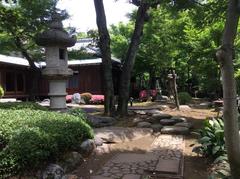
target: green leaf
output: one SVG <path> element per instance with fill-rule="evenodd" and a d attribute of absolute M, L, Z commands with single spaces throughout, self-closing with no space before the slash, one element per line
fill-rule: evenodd
<path fill-rule="evenodd" d="M 220 146 L 216 146 L 214 148 L 213 146 L 212 152 L 214 156 L 220 149 Z"/>
<path fill-rule="evenodd" d="M 209 142 L 211 139 L 211 138 L 206 136 L 204 137 L 203 137 L 200 139 L 199 140 L 200 144 L 201 143 Z"/>

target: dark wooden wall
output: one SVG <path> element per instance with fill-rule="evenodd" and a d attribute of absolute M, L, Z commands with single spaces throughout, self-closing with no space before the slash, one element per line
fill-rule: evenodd
<path fill-rule="evenodd" d="M 28 89 L 27 87 L 28 83 L 29 71 L 28 67 L 22 66 L 11 65 L 11 64 L 0 63 L 0 83 L 3 88 L 5 92 L 4 98 L 5 97 L 20 97 L 18 98 L 24 97 L 28 97 Z M 7 84 L 8 81 L 11 81 L 11 83 Z"/>
<path fill-rule="evenodd" d="M 77 80 L 78 80 L 78 82 L 71 86 L 68 86 L 67 90 L 68 94 L 78 93 L 82 93 L 87 92 L 94 94 L 103 94 L 102 71 L 101 65 L 90 65 L 88 66 L 68 67 L 71 68 L 74 72 L 73 78 L 72 76 L 69 80 L 70 84 L 72 79 Z"/>
<path fill-rule="evenodd" d="M 74 75 L 70 78 L 67 84 L 67 94 L 79 93 L 83 93 L 88 92 L 92 94 L 104 94 L 103 77 L 102 67 L 100 64 L 96 65 L 76 66 L 72 66 L 68 67 L 74 71 Z M 5 91 L 5 96 L 3 97 L 7 97 L 20 98 L 29 97 L 29 91 L 31 87 L 32 77 L 31 73 L 28 67 L 14 65 L 0 64 L 0 83 L 3 87 Z M 16 79 L 18 74 L 22 74 L 24 82 L 24 86 L 22 91 L 18 91 L 16 87 L 15 88 L 14 91 L 6 91 L 6 86 L 8 82 L 6 79 L 6 72 L 12 72 L 15 76 L 15 87 L 18 80 Z M 42 98 L 47 97 L 49 89 L 48 81 L 43 76 L 39 75 L 39 79 L 38 80 L 36 90 L 37 88 L 37 96 L 42 97 Z M 115 92 L 117 93 L 120 72 L 118 68 L 113 68 L 113 77 Z"/>

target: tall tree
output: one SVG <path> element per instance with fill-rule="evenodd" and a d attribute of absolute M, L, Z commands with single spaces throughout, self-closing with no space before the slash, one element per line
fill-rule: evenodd
<path fill-rule="evenodd" d="M 35 59 L 36 52 L 39 52 L 38 48 L 35 43 L 35 35 L 44 29 L 47 25 L 47 23 L 50 18 L 53 11 L 55 11 L 55 7 L 57 2 L 56 0 L 35 0 L 31 1 L 23 0 L 17 0 L 13 1 L 9 0 L 5 2 L 0 1 L 0 35 L 5 38 L 0 40 L 7 42 L 2 45 L 10 47 L 8 51 L 19 51 L 28 61 L 31 68 L 36 71 L 37 69 L 34 63 Z"/>
<path fill-rule="evenodd" d="M 105 96 L 104 105 L 104 111 L 106 115 L 113 115 L 115 111 L 114 95 L 114 91 L 112 75 L 112 66 L 111 57 L 110 38 L 109 33 L 107 28 L 106 17 L 104 7 L 103 0 L 94 0 L 95 9 L 96 13 L 96 18 L 100 40 L 100 46 L 102 57 L 103 64 L 104 82 L 104 98 Z"/>
<path fill-rule="evenodd" d="M 4 50 L 5 53 L 10 53 L 13 51 L 20 52 L 23 57 L 25 57 L 28 62 L 33 75 L 30 84 L 30 99 L 34 100 L 38 89 L 37 86 L 37 79 L 40 72 L 40 69 L 37 68 L 34 62 L 40 59 L 40 49 L 36 46 L 35 39 L 36 34 L 46 28 L 47 24 L 51 17 L 51 14 L 56 10 L 56 6 L 57 0 L 34 0 L 30 1 L 26 0 L 16 0 L 14 1 L 10 0 L 4 2 L 0 0 L 0 51 Z M 61 15 L 65 16 L 65 12 Z M 1 48 L 2 45 L 5 48 Z"/>
<path fill-rule="evenodd" d="M 137 13 L 134 31 L 132 36 L 130 44 L 128 48 L 126 56 L 124 60 L 123 67 L 121 75 L 119 91 L 118 108 L 118 113 L 121 117 L 127 115 L 128 111 L 128 108 L 129 92 L 131 75 L 134 65 L 137 52 L 143 31 L 144 23 L 147 17 L 147 12 L 150 7 L 151 7 L 151 3 L 147 1 L 141 0 L 143 1 L 136 1 L 137 5 L 139 5 Z"/>
<path fill-rule="evenodd" d="M 231 174 L 233 179 L 240 179 L 240 139 L 239 132 L 237 111 L 236 100 L 236 86 L 234 76 L 233 59 L 234 61 L 234 42 L 236 37 L 238 25 L 239 18 L 240 4 L 240 0 L 229 0 L 228 5 L 226 22 L 225 23 L 225 27 L 222 40 L 222 47 L 218 50 L 216 54 L 221 67 L 223 87 L 224 110 L 223 114 L 224 120 L 224 130 L 228 157 L 231 170 Z"/>

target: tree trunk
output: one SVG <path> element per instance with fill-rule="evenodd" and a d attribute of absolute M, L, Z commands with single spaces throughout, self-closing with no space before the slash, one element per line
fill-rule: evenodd
<path fill-rule="evenodd" d="M 179 104 L 178 94 L 177 90 L 176 75 L 175 70 L 172 69 L 171 72 L 172 72 L 172 76 L 173 80 L 172 78 L 173 88 L 173 92 L 175 104 L 178 110 L 180 109 Z"/>
<path fill-rule="evenodd" d="M 236 0 L 229 0 L 228 8 L 227 13 L 227 17 L 224 30 L 221 48 L 216 53 L 218 59 L 221 67 L 223 88 L 224 112 L 223 110 L 224 124 L 224 129 L 226 145 L 229 163 L 230 164 L 232 179 L 240 179 L 240 142 L 238 122 L 237 114 L 236 97 L 236 86 L 234 76 L 233 60 L 234 58 L 234 41 L 236 36 L 239 18 L 239 13 L 237 9 L 238 5 Z"/>
<path fill-rule="evenodd" d="M 104 98 L 105 96 L 104 105 L 104 111 L 105 115 L 114 115 L 115 111 L 114 95 L 114 91 L 112 75 L 112 70 L 111 55 L 110 42 L 110 38 L 107 27 L 104 7 L 103 0 L 94 0 L 95 9 L 96 13 L 96 18 L 100 40 L 100 48 L 102 56 L 103 67 L 104 85 Z"/>
<path fill-rule="evenodd" d="M 26 58 L 28 62 L 30 67 L 30 71 L 32 75 L 31 78 L 29 86 L 30 86 L 29 92 L 30 94 L 29 99 L 30 101 L 34 101 L 36 100 L 36 96 L 38 93 L 38 83 L 39 76 L 41 72 L 39 68 L 35 65 L 34 60 L 29 54 L 27 50 L 24 48 L 22 43 L 19 37 L 16 37 L 15 42 L 16 47 L 20 50 L 21 54 Z"/>
<path fill-rule="evenodd" d="M 137 14 L 135 25 L 134 33 L 133 34 L 131 40 L 126 56 L 123 66 L 120 82 L 119 90 L 118 109 L 118 114 L 121 116 L 126 116 L 128 112 L 128 108 L 129 90 L 130 84 L 131 74 L 135 61 L 136 54 L 139 46 L 141 36 L 143 32 L 144 23 L 147 13 L 148 8 L 149 10 L 150 4 L 148 3 L 141 2 L 141 3 L 138 9 Z"/>

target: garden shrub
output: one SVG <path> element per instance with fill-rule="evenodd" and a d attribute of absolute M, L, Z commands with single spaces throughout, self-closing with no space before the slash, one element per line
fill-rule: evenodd
<path fill-rule="evenodd" d="M 1 85 L 0 87 L 0 98 L 4 96 L 4 91 Z"/>
<path fill-rule="evenodd" d="M 0 177 L 4 178 L 10 175 L 25 171 L 34 170 L 44 165 L 48 162 L 54 162 L 63 154 L 68 151 L 76 150 L 76 146 L 86 139 L 93 138 L 93 132 L 90 126 L 84 122 L 84 116 L 80 117 L 76 117 L 68 114 L 46 111 L 26 109 L 15 110 L 9 109 L 10 110 L 0 109 Z"/>
<path fill-rule="evenodd" d="M 183 105 L 189 103 L 190 102 L 192 98 L 190 94 L 186 92 L 180 92 L 179 94 L 178 92 L 179 103 Z"/>
<path fill-rule="evenodd" d="M 92 97 L 92 94 L 90 93 L 84 93 L 80 94 L 81 98 L 85 101 L 86 104 L 90 104 L 89 103 Z"/>
<path fill-rule="evenodd" d="M 201 145 L 201 146 L 193 148 L 195 149 L 193 150 L 205 156 L 211 157 L 214 159 L 215 159 L 226 154 L 225 142 L 224 137 L 224 126 L 223 119 L 219 118 L 214 118 L 212 119 L 208 119 L 204 121 L 204 127 L 198 131 L 199 136 L 200 136 L 199 140 L 198 140 Z"/>
<path fill-rule="evenodd" d="M 90 103 L 95 104 L 100 104 L 104 103 L 104 95 L 92 95 L 92 100 L 91 98 Z"/>
<path fill-rule="evenodd" d="M 209 178 L 211 179 L 220 178 L 231 178 L 230 175 L 230 170 L 226 152 L 224 136 L 224 123 L 222 118 L 214 118 L 212 119 L 208 119 L 204 121 L 204 125 L 203 129 L 200 129 L 197 133 L 200 137 L 198 141 L 202 145 L 197 147 L 196 147 L 192 150 L 195 152 L 203 155 L 204 156 L 212 158 L 214 160 L 212 170 Z"/>
<path fill-rule="evenodd" d="M 22 109 L 40 110 L 46 111 L 49 109 L 45 107 L 33 102 L 10 102 L 8 103 L 0 103 L 0 109 L 13 109 L 17 110 Z"/>
<path fill-rule="evenodd" d="M 93 125 L 91 123 L 88 119 L 87 121 L 87 116 L 85 112 L 80 108 L 73 108 L 68 111 L 69 114 L 82 119 L 88 124 L 91 126 Z"/>

